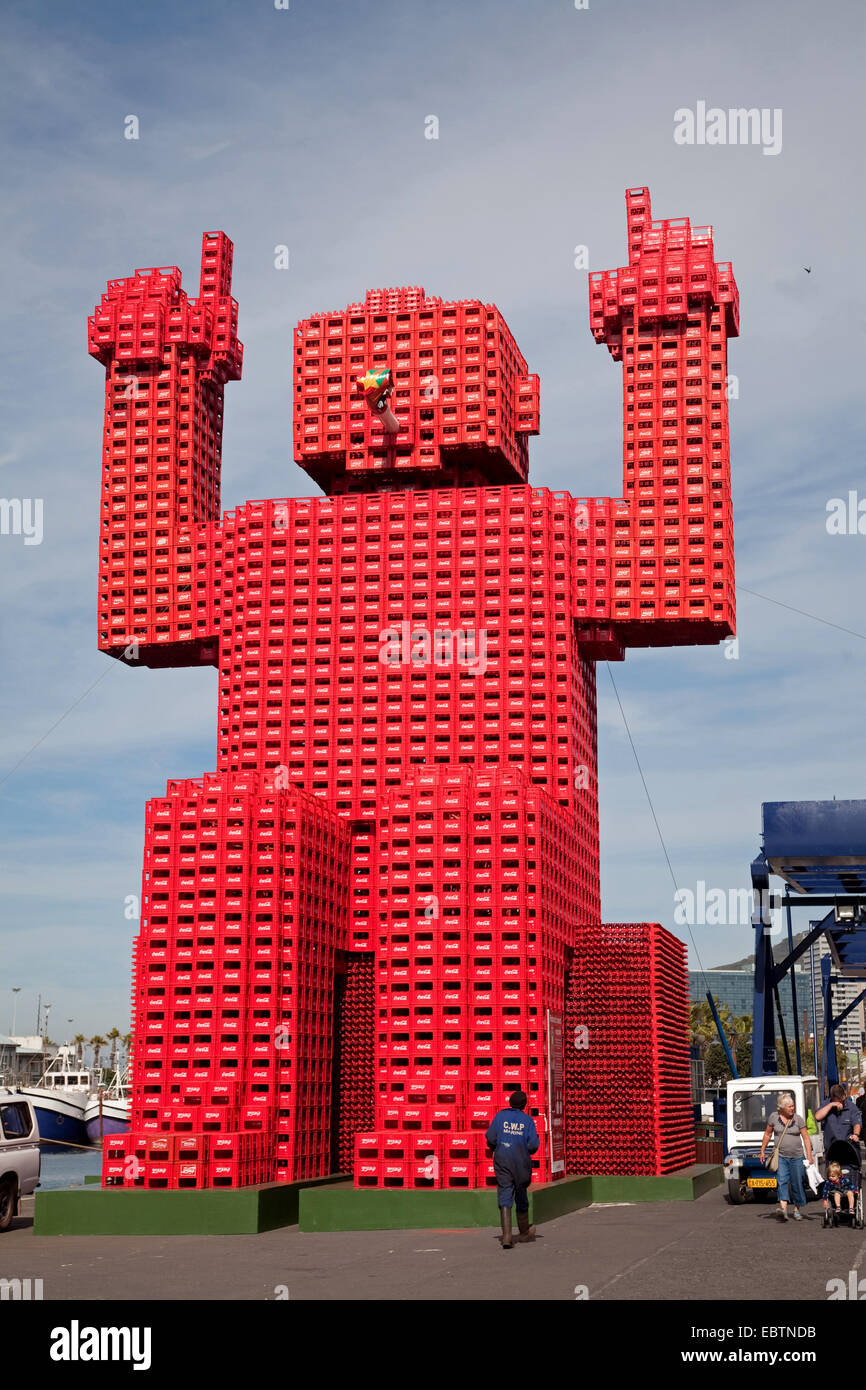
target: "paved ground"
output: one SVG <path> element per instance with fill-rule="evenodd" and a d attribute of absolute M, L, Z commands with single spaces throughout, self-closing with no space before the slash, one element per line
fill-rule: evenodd
<path fill-rule="evenodd" d="M 99 1237 L 35 1237 L 32 1228 L 32 1197 L 10 1231 L 0 1238 L 0 1278 L 43 1278 L 45 1300 L 201 1299 L 226 1300 L 269 1300 L 280 1285 L 292 1300 L 574 1300 L 579 1285 L 592 1300 L 827 1299 L 827 1280 L 841 1277 L 847 1286 L 851 1269 L 866 1281 L 866 1233 L 845 1229 L 823 1231 L 820 1205 L 811 1203 L 803 1223 L 778 1223 L 775 1206 L 729 1206 L 719 1187 L 695 1202 L 593 1206 L 543 1225 L 537 1242 L 502 1252 L 494 1230 L 304 1234 L 295 1227 L 255 1236 Z"/>

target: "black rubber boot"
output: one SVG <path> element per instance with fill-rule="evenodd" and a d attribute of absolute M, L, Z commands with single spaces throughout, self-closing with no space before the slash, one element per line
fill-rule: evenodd
<path fill-rule="evenodd" d="M 518 1241 L 522 1243 L 530 1242 L 535 1240 L 536 1232 L 536 1227 L 529 1224 L 529 1212 L 517 1212 L 518 1229 L 519 1229 Z"/>
<path fill-rule="evenodd" d="M 500 1212 L 502 1235 L 502 1249 L 513 1249 L 512 1228 L 512 1215 L 511 1208 L 501 1207 Z"/>

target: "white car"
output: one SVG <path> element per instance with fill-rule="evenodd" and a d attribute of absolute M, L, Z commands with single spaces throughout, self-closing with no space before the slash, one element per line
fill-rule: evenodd
<path fill-rule="evenodd" d="M 30 1101 L 18 1091 L 0 1088 L 0 1233 L 8 1230 L 18 1209 L 20 1198 L 33 1192 L 39 1184 L 41 1163 L 38 1128 L 34 1111 Z"/>

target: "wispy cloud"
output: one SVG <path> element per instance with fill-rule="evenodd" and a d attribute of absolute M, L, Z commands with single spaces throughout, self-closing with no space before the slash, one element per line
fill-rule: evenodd
<path fill-rule="evenodd" d="M 202 160 L 209 159 L 231 147 L 232 141 L 226 140 L 213 145 L 205 147 L 186 146 L 184 152 L 188 157 L 197 160 Z"/>

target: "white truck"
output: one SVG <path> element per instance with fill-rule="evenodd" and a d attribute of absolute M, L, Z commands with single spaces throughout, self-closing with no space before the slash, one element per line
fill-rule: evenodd
<path fill-rule="evenodd" d="M 34 1111 L 30 1101 L 18 1091 L 0 1088 L 0 1233 L 9 1229 L 17 1212 L 21 1197 L 32 1193 L 39 1184 L 41 1165 L 38 1128 Z"/>
<path fill-rule="evenodd" d="M 775 1075 L 758 1077 L 741 1077 L 727 1083 L 725 1170 L 729 1199 L 735 1203 L 742 1203 L 760 1196 L 769 1196 L 775 1199 L 777 1188 L 776 1176 L 760 1163 L 759 1154 L 768 1119 L 777 1106 L 777 1097 L 781 1092 L 793 1096 L 796 1112 L 808 1120 L 819 1107 L 819 1082 L 816 1076 Z M 813 1151 L 818 1167 L 823 1153 L 823 1139 L 818 1124 L 818 1132 L 811 1135 Z"/>

